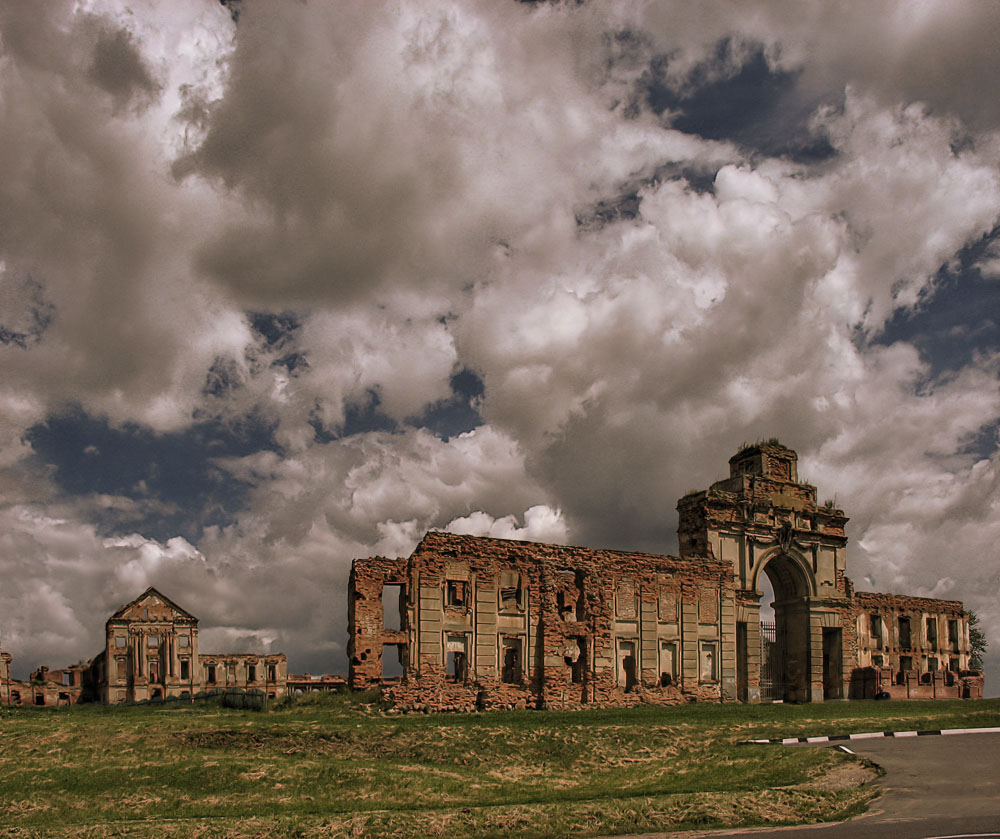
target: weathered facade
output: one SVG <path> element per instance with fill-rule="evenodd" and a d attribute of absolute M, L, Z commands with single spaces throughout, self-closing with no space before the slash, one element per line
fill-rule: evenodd
<path fill-rule="evenodd" d="M 188 699 L 212 690 L 232 688 L 261 690 L 268 698 L 279 698 L 286 694 L 287 667 L 285 654 L 267 655 L 252 653 L 202 654 L 198 646 L 198 619 L 152 587 L 115 612 L 106 622 L 105 649 L 89 662 L 57 670 L 39 666 L 27 681 L 11 680 L 10 675 L 11 655 L 0 652 L 0 705 L 64 706 L 83 701 L 96 701 L 109 704 L 164 700 L 168 698 Z"/>
<path fill-rule="evenodd" d="M 251 653 L 201 654 L 198 650 L 198 619 L 153 588 L 149 588 L 138 597 L 115 612 L 106 623 L 106 648 L 90 664 L 90 676 L 98 701 L 108 704 L 164 699 L 168 697 L 189 698 L 201 692 L 218 688 L 260 689 L 270 698 L 284 697 L 286 689 L 287 666 L 284 654 L 266 655 Z"/>
<path fill-rule="evenodd" d="M 349 587 L 349 684 L 356 690 L 379 685 L 400 710 L 514 707 L 564 708 L 592 704 L 607 706 L 688 701 L 812 701 L 871 696 L 981 696 L 982 675 L 969 669 L 968 616 L 958 602 L 855 593 L 846 570 L 846 516 L 831 503 L 817 505 L 816 488 L 798 481 L 796 453 L 775 442 L 746 447 L 730 460 L 730 477 L 678 502 L 680 557 L 550 545 L 430 532 L 408 558 L 354 560 Z M 874 613 L 900 633 L 907 624 L 926 628 L 917 648 L 900 634 L 877 654 L 870 634 Z M 773 620 L 761 621 L 761 574 L 768 576 L 774 591 Z"/>

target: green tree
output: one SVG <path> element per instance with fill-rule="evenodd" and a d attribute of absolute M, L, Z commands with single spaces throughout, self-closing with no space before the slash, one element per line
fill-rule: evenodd
<path fill-rule="evenodd" d="M 970 665 L 972 669 L 983 670 L 983 657 L 988 647 L 988 643 L 984 632 L 979 626 L 979 622 L 977 614 L 973 611 L 969 609 L 969 633 L 971 650 Z"/>

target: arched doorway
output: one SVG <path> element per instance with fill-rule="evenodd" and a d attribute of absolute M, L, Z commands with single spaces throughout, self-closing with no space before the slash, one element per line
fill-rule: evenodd
<path fill-rule="evenodd" d="M 810 624 L 808 598 L 812 592 L 808 567 L 801 559 L 784 552 L 776 552 L 762 561 L 755 574 L 754 587 L 759 597 L 760 668 L 759 673 L 760 696 L 761 702 L 804 702 L 810 700 Z"/>

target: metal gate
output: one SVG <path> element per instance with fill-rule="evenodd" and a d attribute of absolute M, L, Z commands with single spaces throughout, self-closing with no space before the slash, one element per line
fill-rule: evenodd
<path fill-rule="evenodd" d="M 760 693 L 762 702 L 771 702 L 783 700 L 785 691 L 784 676 L 784 634 L 778 632 L 776 623 L 760 622 L 761 669 L 760 674 Z"/>

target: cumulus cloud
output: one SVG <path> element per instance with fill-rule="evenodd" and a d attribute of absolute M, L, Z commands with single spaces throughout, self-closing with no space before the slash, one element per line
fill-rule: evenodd
<path fill-rule="evenodd" d="M 851 514 L 851 573 L 879 587 L 967 599 L 1000 646 L 999 582 L 989 559 L 998 499 L 996 440 L 974 445 L 1000 416 L 996 347 L 982 346 L 965 367 L 942 374 L 914 346 L 884 337 L 895 313 L 933 307 L 941 268 L 994 233 L 1000 215 L 998 108 L 983 92 L 996 88 L 996 16 L 989 7 L 886 3 L 874 9 L 818 3 L 620 3 L 613 6 L 437 1 L 415 5 L 244 4 L 237 24 L 219 4 L 64 3 L 0 11 L 0 512 L 4 525 L 4 641 L 25 669 L 41 658 L 90 655 L 106 614 L 153 583 L 197 614 L 212 645 L 260 645 L 290 653 L 294 670 L 343 668 L 346 574 L 352 556 L 406 554 L 427 529 L 624 548 L 674 550 L 675 499 L 720 477 L 740 442 L 775 435 L 801 452 L 801 473 Z M 198 453 L 242 489 L 241 507 L 195 536 L 153 538 L 143 526 L 163 504 L 149 479 L 124 492 L 69 490 L 31 444 L 28 429 L 66 410 L 159 435 L 254 420 L 268 429 L 266 445 L 235 457 Z M 771 86 L 755 112 L 772 136 L 787 131 L 826 143 L 822 156 L 774 154 L 718 121 L 703 133 L 690 121 L 701 93 L 746 80 L 748 66 Z M 452 397 L 454 375 L 466 369 L 484 383 L 474 406 L 483 425 L 443 440 L 421 424 L 427 409 Z M 653 108 L 652 82 L 672 91 L 671 108 Z M 995 275 L 995 244 L 983 246 L 980 273 Z"/>

